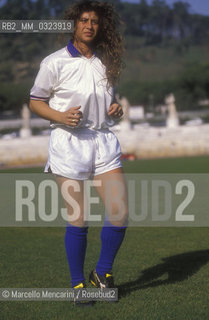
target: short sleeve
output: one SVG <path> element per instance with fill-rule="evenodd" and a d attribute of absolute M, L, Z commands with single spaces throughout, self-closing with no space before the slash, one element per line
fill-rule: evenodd
<path fill-rule="evenodd" d="M 55 72 L 54 72 L 50 69 L 48 65 L 43 62 L 42 62 L 40 66 L 40 69 L 35 79 L 34 85 L 30 91 L 30 99 L 35 100 L 40 100 L 45 101 L 49 100 L 54 88 L 56 76 L 55 77 Z"/>

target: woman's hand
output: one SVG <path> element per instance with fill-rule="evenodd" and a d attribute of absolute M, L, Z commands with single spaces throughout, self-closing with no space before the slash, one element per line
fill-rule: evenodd
<path fill-rule="evenodd" d="M 67 110 L 68 111 L 62 112 L 60 113 L 61 121 L 59 121 L 63 124 L 68 125 L 74 127 L 76 127 L 79 123 L 82 117 L 82 112 L 78 110 L 82 107 L 80 106 L 75 106 L 77 107 L 72 107 Z"/>
<path fill-rule="evenodd" d="M 46 102 L 37 100 L 32 100 L 31 98 L 30 103 L 30 109 L 31 111 L 36 113 L 37 114 L 41 117 L 48 120 L 53 121 L 74 127 L 76 127 L 79 123 L 82 117 L 83 116 L 81 111 L 79 110 L 82 106 L 73 107 L 68 109 L 67 111 L 63 112 L 58 111 L 51 108 L 49 106 Z"/>
<path fill-rule="evenodd" d="M 115 118 L 119 118 L 123 115 L 123 111 L 121 105 L 118 104 L 118 103 L 114 103 L 110 105 L 108 113 L 108 116 L 113 116 Z"/>

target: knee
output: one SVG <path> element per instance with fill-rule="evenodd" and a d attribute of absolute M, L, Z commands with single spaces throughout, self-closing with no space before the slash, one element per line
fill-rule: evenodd
<path fill-rule="evenodd" d="M 124 226 L 128 224 L 128 208 L 126 207 L 119 208 L 118 206 L 114 206 L 113 205 L 112 210 L 111 209 L 108 213 L 108 218 L 110 222 L 114 225 L 120 226 Z"/>
<path fill-rule="evenodd" d="M 104 224 L 106 226 L 111 226 L 120 227 L 126 229 L 128 226 L 128 212 L 126 213 L 121 216 L 116 214 L 117 215 L 110 215 L 106 216 Z"/>

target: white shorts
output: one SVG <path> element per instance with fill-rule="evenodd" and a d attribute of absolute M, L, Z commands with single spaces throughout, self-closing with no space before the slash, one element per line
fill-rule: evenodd
<path fill-rule="evenodd" d="M 98 175 L 116 168 L 122 167 L 121 160 L 120 162 L 121 150 L 120 145 L 118 140 L 114 133 L 108 129 L 95 130 L 87 128 L 83 128 L 69 129 L 65 127 L 58 127 L 52 130 L 49 145 L 49 149 L 48 160 L 44 170 L 45 173 L 50 171 L 55 174 L 77 180 L 83 180 L 88 179 L 95 175 Z"/>

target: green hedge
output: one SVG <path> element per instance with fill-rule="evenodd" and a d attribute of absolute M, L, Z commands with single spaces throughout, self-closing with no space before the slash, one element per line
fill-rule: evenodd
<path fill-rule="evenodd" d="M 29 101 L 29 94 L 32 83 L 18 83 L 18 84 L 6 82 L 0 82 L 0 110 L 3 111 L 10 110 L 14 110 L 14 114 L 21 110 L 23 103 L 28 103 Z"/>
<path fill-rule="evenodd" d="M 209 64 L 196 64 L 187 67 L 185 71 L 181 74 L 175 80 L 150 82 L 130 81 L 118 87 L 118 90 L 121 95 L 127 97 L 131 104 L 142 104 L 148 109 L 152 105 L 163 104 L 166 95 L 170 93 L 174 93 L 179 110 L 193 110 L 199 108 L 198 103 L 199 100 L 209 99 Z"/>

